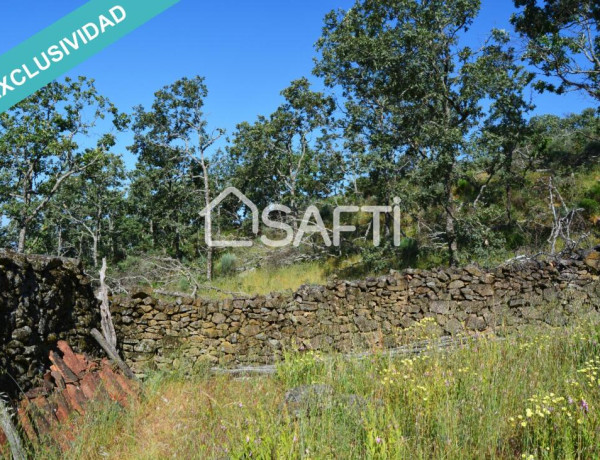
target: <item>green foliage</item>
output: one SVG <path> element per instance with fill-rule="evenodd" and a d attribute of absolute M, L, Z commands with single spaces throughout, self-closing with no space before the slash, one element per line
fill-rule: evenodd
<path fill-rule="evenodd" d="M 526 237 L 523 233 L 519 228 L 507 228 L 504 232 L 504 236 L 508 249 L 514 250 L 523 247 L 527 241 Z"/>
<path fill-rule="evenodd" d="M 593 199 L 585 198 L 578 202 L 578 207 L 583 209 L 586 216 L 588 217 L 596 215 L 600 212 L 600 203 Z"/>
<path fill-rule="evenodd" d="M 343 173 L 339 166 L 342 162 L 341 156 L 333 147 L 331 129 L 335 107 L 335 100 L 319 92 L 312 91 L 306 77 L 295 81 L 281 93 L 286 100 L 270 117 L 260 116 L 257 121 L 251 124 L 246 122 L 239 124 L 228 149 L 229 160 L 231 164 L 231 182 L 239 189 L 245 191 L 250 199 L 261 209 L 272 203 L 281 203 L 289 207 L 294 218 L 298 218 L 299 207 L 331 195 L 335 187 L 343 178 Z"/>
<path fill-rule="evenodd" d="M 210 128 L 204 109 L 208 89 L 202 76 L 180 78 L 156 92 L 150 108 L 136 107 L 132 115 L 133 144 L 128 148 L 138 159 L 134 170 L 126 171 L 112 133 L 97 133 L 97 120 L 110 117 L 117 130 L 125 129 L 129 120 L 84 77 L 51 84 L 0 116 L 0 246 L 79 258 L 92 267 L 104 256 L 113 264 L 148 255 L 179 260 L 185 269 L 209 275 L 214 251 L 205 244 L 208 232 L 225 239 L 255 239 L 250 212 L 236 200 L 226 199 L 212 215 L 212 228 L 198 212 L 228 186 L 236 186 L 262 210 L 272 202 L 286 206 L 269 214 L 285 230 L 295 228 L 308 205 L 318 206 L 329 229 L 333 220 L 332 209 L 339 205 L 399 206 L 403 241 L 400 248 L 391 247 L 393 220 L 389 214 L 380 221 L 386 241 L 377 249 L 369 241 L 373 225 L 362 213 L 347 218 L 357 231 L 338 248 L 324 247 L 318 238 L 307 238 L 299 250 L 304 258 L 337 259 L 341 262 L 307 273 L 307 281 L 321 280 L 329 269 L 351 277 L 407 267 L 465 263 L 473 260 L 490 265 L 523 253 L 546 252 L 554 223 L 553 208 L 563 217 L 579 205 L 588 219 L 575 218 L 571 235 L 589 234 L 591 244 L 600 238 L 594 223 L 600 201 L 600 118 L 595 108 L 564 116 L 546 115 L 528 116 L 535 104 L 528 92 L 535 76 L 524 67 L 509 31 L 493 29 L 479 49 L 469 47 L 471 28 L 479 13 L 480 0 L 356 0 L 350 10 L 330 12 L 325 18 L 314 71 L 327 88 L 318 92 L 306 76 L 293 81 L 281 92 L 282 102 L 271 114 L 240 123 L 224 145 L 215 145 L 225 131 Z M 598 6 L 593 2 L 515 0 L 518 11 L 512 22 L 527 42 L 527 60 L 552 77 L 536 84 L 537 88 L 564 92 L 579 88 L 598 99 L 598 37 Z M 296 286 L 291 271 L 272 277 L 268 266 L 249 284 L 233 278 L 229 254 L 214 264 L 227 285 L 262 290 L 282 282 L 286 288 Z M 247 265 L 253 250 L 235 252 L 240 264 Z M 549 202 L 548 183 L 555 184 L 554 204 Z M 173 288 L 194 288 L 187 277 Z M 133 263 L 128 269 L 142 280 Z"/>
<path fill-rule="evenodd" d="M 129 198 L 131 207 L 137 209 L 136 216 L 143 231 L 142 239 L 154 249 L 162 249 L 172 256 L 180 259 L 184 257 L 197 257 L 205 251 L 202 234 L 202 220 L 198 214 L 211 200 L 211 191 L 216 179 L 210 173 L 211 162 L 207 157 L 208 151 L 224 132 L 218 128 L 215 132 L 209 130 L 207 121 L 202 110 L 208 91 L 203 78 L 197 76 L 193 78 L 183 78 L 157 91 L 151 108 L 147 110 L 140 106 L 136 108 L 133 125 L 134 143 L 129 149 L 139 158 L 136 168 L 130 175 L 131 182 Z"/>
<path fill-rule="evenodd" d="M 473 184 L 467 179 L 462 178 L 457 181 L 456 192 L 463 200 L 468 201 L 473 201 L 476 196 L 476 190 Z"/>
<path fill-rule="evenodd" d="M 580 113 L 568 115 L 562 118 L 555 116 L 547 115 L 533 117 L 530 123 L 531 127 L 530 139 L 537 159 L 543 167 L 549 167 L 557 171 L 565 173 L 569 172 L 573 173 L 583 166 L 597 164 L 597 158 L 600 152 L 598 145 L 600 133 L 600 119 L 596 111 L 592 109 L 587 109 Z"/>
<path fill-rule="evenodd" d="M 112 154 L 99 151 L 90 153 L 94 158 L 94 163 L 66 184 L 55 197 L 46 216 L 47 225 L 54 226 L 60 234 L 61 241 L 79 240 L 80 248 L 68 247 L 57 248 L 57 253 L 61 255 L 84 258 L 95 268 L 99 267 L 101 256 L 108 256 L 111 261 L 116 261 L 122 257 L 119 250 L 124 244 L 123 225 L 127 219 L 126 199 L 123 188 L 126 177 L 125 168 L 122 157 Z"/>
<path fill-rule="evenodd" d="M 589 189 L 585 192 L 586 197 L 597 202 L 598 203 L 600 203 L 600 182 L 598 182 L 595 184 Z"/>
<path fill-rule="evenodd" d="M 479 51 L 462 46 L 460 38 L 466 33 L 481 8 L 478 0 L 456 2 L 403 0 L 385 0 L 374 2 L 358 0 L 350 11 L 332 11 L 326 18 L 322 36 L 317 45 L 322 57 L 317 63 L 316 72 L 331 87 L 340 86 L 344 91 L 347 118 L 345 134 L 353 150 L 362 154 L 372 180 L 371 190 L 375 191 L 380 202 L 390 201 L 395 183 L 403 177 L 415 186 L 412 207 L 421 207 L 441 203 L 444 214 L 436 233 L 442 235 L 447 245 L 449 262 L 456 265 L 458 259 L 458 229 L 461 217 L 457 210 L 454 186 L 459 180 L 458 158 L 468 152 L 468 132 L 483 125 L 498 137 L 511 128 L 514 134 L 524 122 L 523 114 L 531 108 L 523 99 L 523 92 L 532 76 L 515 63 L 515 50 L 508 46 L 509 38 L 504 32 L 492 31 L 490 42 Z M 482 102 L 491 100 L 487 114 Z M 506 155 L 514 150 L 505 148 L 500 151 Z"/>
<path fill-rule="evenodd" d="M 515 6 L 524 8 L 512 17 L 512 22 L 518 31 L 527 41 L 527 49 L 526 58 L 547 77 L 556 77 L 559 81 L 558 86 L 551 80 L 537 80 L 536 86 L 540 91 L 548 90 L 560 94 L 572 90 L 581 90 L 600 101 L 600 65 L 597 60 L 600 49 L 600 6 L 596 0 L 546 0 L 542 1 L 530 0 L 514 0 Z"/>
<path fill-rule="evenodd" d="M 229 276 L 233 275 L 236 271 L 238 263 L 238 258 L 233 254 L 229 253 L 225 253 L 219 258 L 218 265 L 218 274 L 222 276 Z"/>
<path fill-rule="evenodd" d="M 96 134 L 96 149 L 83 149 L 79 144 L 96 129 L 97 121 L 111 115 L 114 127 L 119 130 L 124 129 L 128 121 L 127 117 L 117 111 L 107 98 L 98 94 L 93 81 L 83 77 L 73 80 L 67 78 L 62 82 L 53 82 L 43 88 L 0 115 L 0 214 L 8 218 L 18 236 L 15 247 L 19 252 L 26 251 L 27 235 L 35 229 L 44 235 L 43 213 L 53 198 L 71 179 L 102 161 L 101 157 L 115 144 L 114 134 Z"/>
<path fill-rule="evenodd" d="M 419 246 L 416 240 L 409 238 L 403 238 L 398 247 L 394 247 L 387 242 L 379 247 L 368 246 L 362 250 L 362 261 L 365 267 L 369 272 L 380 273 L 390 269 L 402 269 L 416 266 L 419 255 Z"/>

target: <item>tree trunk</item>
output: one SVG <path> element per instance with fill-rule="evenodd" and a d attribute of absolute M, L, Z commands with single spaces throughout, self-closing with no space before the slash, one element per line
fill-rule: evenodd
<path fill-rule="evenodd" d="M 102 207 L 98 206 L 96 214 L 96 225 L 92 235 L 93 241 L 93 258 L 94 268 L 98 268 L 98 256 L 99 258 L 98 252 L 99 244 L 102 234 L 101 235 L 102 227 Z"/>
<path fill-rule="evenodd" d="M 81 259 L 83 254 L 83 243 L 84 235 L 82 232 L 79 237 L 78 248 L 78 259 Z"/>
<path fill-rule="evenodd" d="M 27 224 L 23 223 L 19 231 L 18 249 L 17 252 L 19 253 L 23 253 L 25 252 L 25 248 L 27 232 Z"/>
<path fill-rule="evenodd" d="M 509 182 L 506 186 L 506 210 L 508 223 L 512 226 L 512 188 L 510 183 Z"/>
<path fill-rule="evenodd" d="M 451 213 L 447 211 L 446 224 L 446 234 L 448 247 L 449 259 L 449 265 L 452 267 L 456 267 L 458 264 L 457 254 L 458 250 L 458 246 L 456 238 L 455 220 Z"/>
<path fill-rule="evenodd" d="M 58 234 L 57 235 L 57 256 L 60 257 L 62 256 L 62 252 L 63 242 L 62 236 L 63 230 L 62 232 L 62 227 L 59 225 L 57 229 Z"/>
<path fill-rule="evenodd" d="M 290 207 L 292 211 L 292 226 L 295 235 L 299 228 L 299 221 L 298 208 L 296 198 L 296 188 L 295 190 L 296 183 L 294 179 L 293 185 L 290 190 L 291 198 Z"/>
<path fill-rule="evenodd" d="M 150 225 L 149 231 L 151 238 L 152 244 L 152 248 L 154 249 L 156 248 L 156 244 L 154 228 L 154 220 L 152 219 L 151 218 L 149 223 Z"/>
<path fill-rule="evenodd" d="M 117 346 L 117 338 L 110 310 L 110 305 L 108 297 L 108 287 L 105 282 L 107 267 L 106 257 L 102 259 L 102 267 L 100 271 L 100 288 L 98 297 L 101 302 L 100 308 L 101 312 L 101 325 L 104 337 L 109 344 L 116 353 Z"/>
<path fill-rule="evenodd" d="M 175 254 L 175 258 L 180 261 L 183 259 L 183 254 L 181 248 L 181 240 L 180 227 L 179 220 L 177 220 L 175 224 L 175 229 L 174 234 L 175 232 L 174 241 L 174 247 L 173 247 Z"/>
<path fill-rule="evenodd" d="M 93 264 L 94 268 L 98 268 L 98 237 L 97 233 L 96 233 L 92 235 L 92 242 L 93 240 L 92 248 L 92 252 Z"/>
<path fill-rule="evenodd" d="M 458 247 L 456 231 L 456 224 L 454 204 L 452 193 L 452 188 L 454 176 L 454 169 L 456 161 L 454 146 L 449 147 L 445 146 L 441 156 L 444 178 L 445 197 L 446 225 L 446 237 L 448 248 L 449 264 L 452 268 L 458 265 Z M 450 52 L 446 49 L 443 65 L 443 70 L 441 74 L 441 81 L 444 92 L 443 104 L 444 110 L 444 121 L 449 133 L 455 126 L 452 117 L 451 108 L 449 103 L 451 90 L 450 89 L 451 60 L 452 58 Z"/>
<path fill-rule="evenodd" d="M 92 329 L 91 334 L 102 348 L 108 355 L 110 360 L 114 363 L 121 369 L 125 376 L 131 379 L 136 381 L 138 380 L 136 376 L 131 369 L 120 357 L 117 352 L 115 348 L 110 345 L 105 339 L 101 333 L 96 329 Z"/>
<path fill-rule="evenodd" d="M 446 232 L 446 239 L 448 248 L 449 264 L 452 268 L 458 266 L 458 245 L 456 231 L 456 220 L 454 215 L 455 211 L 454 206 L 454 202 L 452 192 L 452 183 L 454 164 L 454 156 L 452 155 L 452 159 L 446 167 L 445 188 L 446 202 L 445 206 L 446 218 L 446 224 L 445 228 Z"/>
<path fill-rule="evenodd" d="M 508 152 L 505 161 L 506 187 L 505 194 L 506 192 L 506 210 L 508 222 L 512 227 L 512 182 L 513 178 L 512 173 L 512 168 L 514 147 L 510 146 L 505 148 Z"/>
<path fill-rule="evenodd" d="M 34 165 L 30 163 L 27 173 L 25 174 L 22 191 L 23 195 L 23 207 L 21 215 L 17 253 L 25 253 L 25 248 L 27 235 L 27 231 L 30 220 L 27 216 L 27 210 L 30 204 L 31 198 L 31 184 L 33 180 Z"/>
<path fill-rule="evenodd" d="M 108 228 L 109 236 L 108 234 L 109 241 L 110 253 L 112 258 L 112 262 L 117 260 L 117 247 L 115 237 L 114 223 L 111 215 L 109 215 L 108 218 Z"/>
<path fill-rule="evenodd" d="M 209 208 L 211 201 L 210 184 L 208 170 L 203 152 L 201 151 L 200 161 L 203 173 L 204 191 L 205 205 L 207 209 Z M 213 264 L 214 248 L 210 246 L 207 249 L 206 276 L 208 281 L 212 281 L 213 277 Z M 208 234 L 212 236 L 212 216 L 209 214 L 205 220 L 206 224 L 205 229 Z"/>
<path fill-rule="evenodd" d="M 214 251 L 212 247 L 209 247 L 207 253 L 207 279 L 208 281 L 212 281 L 213 275 L 213 261 Z"/>

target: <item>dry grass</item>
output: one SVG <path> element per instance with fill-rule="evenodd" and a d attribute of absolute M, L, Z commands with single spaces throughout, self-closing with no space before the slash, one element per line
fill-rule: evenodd
<path fill-rule="evenodd" d="M 419 356 L 391 358 L 377 353 L 366 359 L 350 359 L 339 356 L 325 359 L 315 352 L 290 356 L 278 366 L 277 376 L 238 379 L 201 372 L 195 375 L 171 374 L 154 374 L 145 384 L 143 400 L 127 411 L 112 407 L 100 407 L 85 419 L 77 421 L 77 437 L 66 457 L 82 459 L 147 459 L 278 458 L 311 459 L 333 458 L 420 459 L 592 459 L 600 457 L 600 326 L 587 324 L 565 329 L 535 330 L 501 341 L 483 339 L 451 352 L 434 351 Z M 282 403 L 286 391 L 295 386 L 314 383 L 330 385 L 334 393 L 309 404 L 299 416 Z M 34 453 L 35 458 L 60 458 L 45 446 Z M 348 403 L 348 394 L 365 402 L 361 409 Z"/>
<path fill-rule="evenodd" d="M 304 284 L 325 284 L 327 280 L 327 273 L 326 264 L 313 262 L 278 268 L 260 268 L 238 274 L 232 276 L 216 278 L 211 285 L 223 291 L 259 295 L 265 295 L 274 292 L 294 291 Z M 220 298 L 227 297 L 227 295 L 211 290 L 200 290 L 199 295 L 208 298 Z"/>

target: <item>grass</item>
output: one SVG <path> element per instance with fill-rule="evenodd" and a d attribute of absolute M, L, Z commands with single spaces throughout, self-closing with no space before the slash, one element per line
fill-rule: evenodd
<path fill-rule="evenodd" d="M 600 326 L 589 323 L 571 328 L 530 330 L 504 340 L 480 339 L 462 348 L 447 352 L 433 350 L 425 354 L 392 358 L 378 352 L 364 359 L 320 355 L 316 353 L 291 354 L 279 365 L 275 376 L 237 379 L 201 371 L 193 375 L 156 373 L 146 381 L 142 399 L 127 410 L 113 406 L 100 406 L 85 417 L 75 421 L 72 446 L 64 455 L 68 458 L 95 459 L 229 458 L 368 459 L 589 459 L 600 458 Z M 308 384 L 328 385 L 333 390 L 295 406 L 286 406 L 283 395 L 291 388 Z M 35 458 L 60 458 L 46 444 L 33 452 Z"/>
<path fill-rule="evenodd" d="M 259 295 L 264 295 L 275 292 L 295 291 L 301 286 L 306 284 L 323 285 L 327 283 L 328 276 L 336 270 L 343 269 L 355 263 L 358 258 L 345 258 L 342 262 L 336 260 L 299 263 L 281 267 L 262 267 L 229 276 L 216 277 L 210 285 L 223 291 Z M 206 298 L 217 298 L 228 297 L 224 294 L 208 289 L 199 291 L 199 295 Z"/>
<path fill-rule="evenodd" d="M 300 264 L 277 268 L 259 268 L 236 275 L 216 278 L 211 285 L 225 291 L 232 292 L 250 293 L 260 295 L 264 295 L 273 292 L 280 292 L 290 290 L 294 291 L 304 284 L 322 284 L 326 283 L 326 271 L 322 263 L 313 262 Z M 203 297 L 216 295 L 214 291 L 199 291 Z"/>

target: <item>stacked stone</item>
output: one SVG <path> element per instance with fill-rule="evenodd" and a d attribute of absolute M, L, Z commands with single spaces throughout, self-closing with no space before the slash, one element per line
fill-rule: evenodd
<path fill-rule="evenodd" d="M 576 315 L 597 311 L 600 306 L 599 252 L 593 251 L 582 256 L 552 263 L 530 262 L 502 267 L 487 271 L 474 266 L 459 269 L 407 270 L 382 277 L 358 281 L 332 281 L 326 286 L 304 286 L 292 294 L 275 294 L 250 298 L 215 301 L 196 299 L 180 299 L 175 302 L 155 299 L 149 293 L 140 293 L 129 299 L 113 299 L 113 309 L 118 333 L 126 360 L 138 372 L 148 365 L 166 369 L 178 364 L 178 359 L 182 357 L 187 361 L 206 361 L 223 364 L 269 363 L 281 356 L 283 350 L 292 346 L 309 349 L 346 352 L 378 346 L 393 347 L 400 331 L 427 317 L 433 318 L 443 333 L 454 334 L 461 332 L 519 328 L 528 324 L 564 325 Z"/>
<path fill-rule="evenodd" d="M 99 309 L 89 279 L 84 273 L 81 265 L 76 260 L 37 256 L 24 256 L 0 251 L 0 390 L 12 396 L 31 388 L 49 365 L 48 356 L 49 351 L 54 348 L 59 340 L 65 340 L 72 344 L 78 352 L 95 349 L 88 331 L 99 324 Z"/>
<path fill-rule="evenodd" d="M 159 368 L 170 368 L 183 348 L 185 357 L 193 359 L 204 358 L 212 362 L 269 362 L 272 358 L 274 350 L 279 349 L 283 335 L 281 331 L 285 326 L 285 313 L 288 297 L 278 294 L 248 299 L 228 299 L 221 301 L 185 298 L 172 302 L 154 299 L 150 294 L 141 292 L 128 299 L 113 299 L 112 304 L 113 317 L 124 356 L 133 369 L 139 371 L 150 363 Z"/>
<path fill-rule="evenodd" d="M 168 369 L 178 364 L 178 359 L 227 365 L 273 362 L 285 349 L 298 348 L 344 352 L 377 346 L 390 347 L 397 344 L 398 334 L 424 318 L 432 318 L 442 333 L 519 328 L 528 324 L 564 325 L 576 315 L 597 311 L 600 303 L 600 251 L 594 250 L 567 260 L 549 263 L 529 262 L 485 270 L 472 266 L 459 269 L 408 270 L 383 277 L 354 281 L 332 280 L 327 286 L 304 286 L 292 294 L 279 294 L 215 301 L 198 299 L 160 300 L 147 293 L 140 293 L 128 299 L 115 298 L 112 305 L 120 344 L 126 360 L 138 372 L 148 365 Z M 30 389 L 49 366 L 48 353 L 60 339 L 70 342 L 78 352 L 96 350 L 89 331 L 99 323 L 99 308 L 90 283 L 77 260 L 0 253 L 0 391 L 12 394 Z"/>

